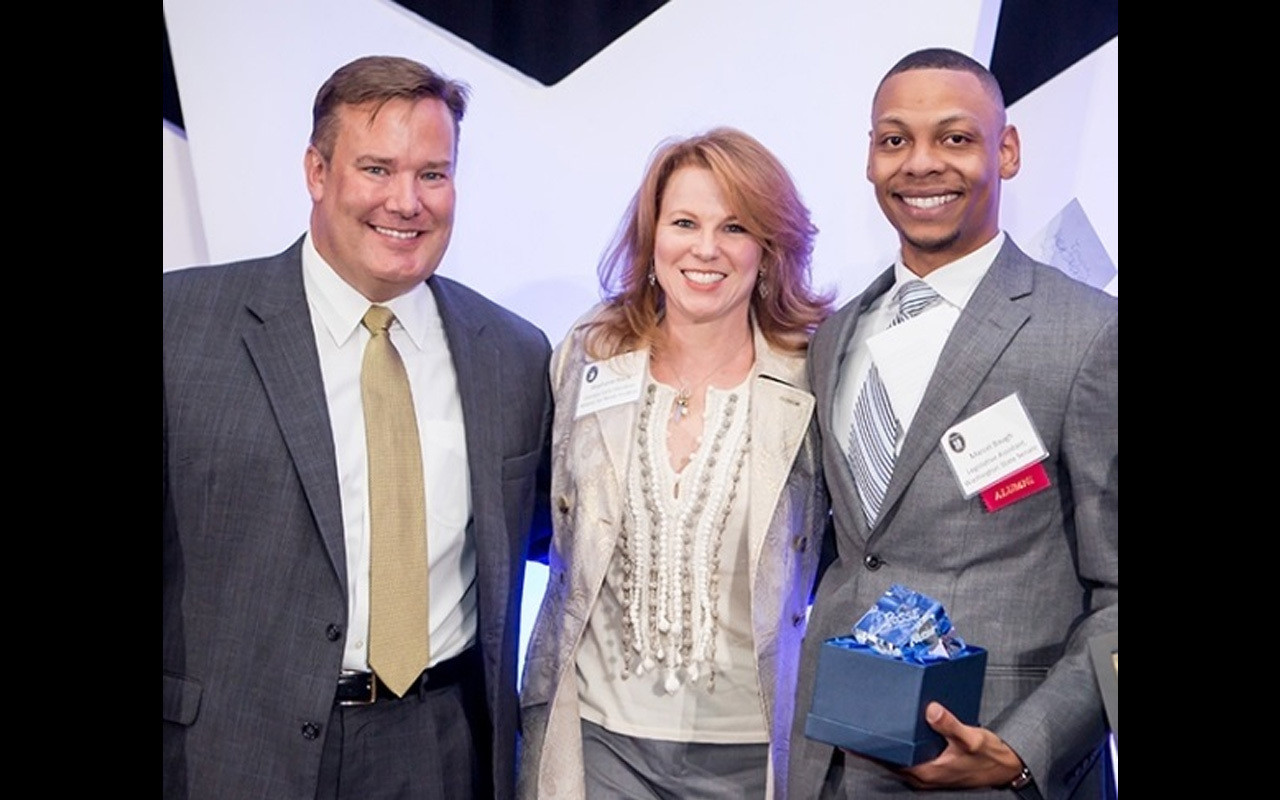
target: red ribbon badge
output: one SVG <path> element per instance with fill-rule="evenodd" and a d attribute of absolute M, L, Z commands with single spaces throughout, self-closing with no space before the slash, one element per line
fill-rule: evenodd
<path fill-rule="evenodd" d="M 1047 473 L 1041 463 L 1037 462 L 1031 466 L 1010 475 L 980 493 L 988 512 L 993 512 L 1012 503 L 1048 488 L 1050 483 Z"/>

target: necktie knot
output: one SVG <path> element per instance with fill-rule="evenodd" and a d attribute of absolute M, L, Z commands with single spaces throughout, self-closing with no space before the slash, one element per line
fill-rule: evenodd
<path fill-rule="evenodd" d="M 896 300 L 899 309 L 892 324 L 896 324 L 919 314 L 940 298 L 937 292 L 925 282 L 914 278 L 902 284 L 897 293 Z"/>
<path fill-rule="evenodd" d="M 373 334 L 386 333 L 395 317 L 394 313 L 388 307 L 377 305 L 372 305 L 362 319 L 362 324 Z"/>

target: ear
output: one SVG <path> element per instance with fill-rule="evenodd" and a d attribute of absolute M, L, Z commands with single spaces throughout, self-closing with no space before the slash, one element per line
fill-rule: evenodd
<path fill-rule="evenodd" d="M 313 145 L 309 145 L 304 154 L 304 173 L 308 190 L 313 202 L 317 202 L 322 198 L 328 166 L 325 159 Z"/>
<path fill-rule="evenodd" d="M 871 165 L 872 157 L 872 153 L 874 145 L 874 130 L 868 130 L 868 145 L 867 158 L 865 172 L 865 176 L 868 181 L 874 183 L 872 176 L 872 169 Z"/>
<path fill-rule="evenodd" d="M 1002 179 L 1006 180 L 1015 176 L 1020 171 L 1020 139 L 1016 127 L 1012 125 L 1006 125 L 1001 135 L 999 145 L 1000 174 Z"/>

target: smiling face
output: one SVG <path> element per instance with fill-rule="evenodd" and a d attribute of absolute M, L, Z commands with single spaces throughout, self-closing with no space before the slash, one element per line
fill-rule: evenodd
<path fill-rule="evenodd" d="M 726 205 L 722 192 L 710 170 L 694 166 L 683 166 L 672 173 L 662 194 L 655 232 L 654 266 L 658 282 L 665 293 L 667 320 L 673 324 L 704 323 L 725 320 L 746 324 L 750 300 L 762 259 L 763 247 Z"/>
<path fill-rule="evenodd" d="M 444 255 L 452 233 L 455 203 L 454 166 L 455 140 L 454 119 L 444 102 L 433 97 L 418 100 L 392 99 L 375 112 L 374 105 L 343 106 L 338 109 L 339 124 L 331 158 L 325 159 L 313 145 L 307 149 L 304 161 L 308 189 L 313 201 L 310 229 L 318 252 L 345 281 L 372 302 L 385 302 L 404 293 L 434 273 Z"/>
<path fill-rule="evenodd" d="M 904 264 L 918 275 L 924 275 L 980 248 L 999 232 L 1000 182 L 1016 175 L 1020 165 L 1020 146 L 1016 129 L 1005 124 L 1004 110 L 975 75 L 960 70 L 914 69 L 888 77 L 877 92 L 873 106 L 867 177 L 874 184 L 877 201 L 889 221 L 898 232 Z"/>

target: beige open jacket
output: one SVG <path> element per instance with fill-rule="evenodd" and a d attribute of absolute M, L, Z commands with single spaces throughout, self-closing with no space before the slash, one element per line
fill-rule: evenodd
<path fill-rule="evenodd" d="M 553 354 L 550 370 L 556 409 L 553 436 L 552 504 L 554 524 L 547 589 L 527 649 L 521 696 L 523 737 L 518 774 L 518 796 L 527 799 L 585 798 L 576 659 L 585 625 L 597 601 L 616 543 L 625 502 L 625 472 L 633 442 L 638 402 L 628 402 L 575 418 L 586 359 L 577 323 Z M 751 615 L 762 710 L 771 733 L 770 798 L 781 798 L 785 789 L 798 660 L 828 506 L 821 479 L 813 396 L 808 392 L 803 357 L 773 351 L 757 328 L 755 336 L 756 359 L 750 386 L 750 470 L 749 523 Z M 598 365 L 632 375 L 647 369 L 648 349 L 620 355 Z"/>

